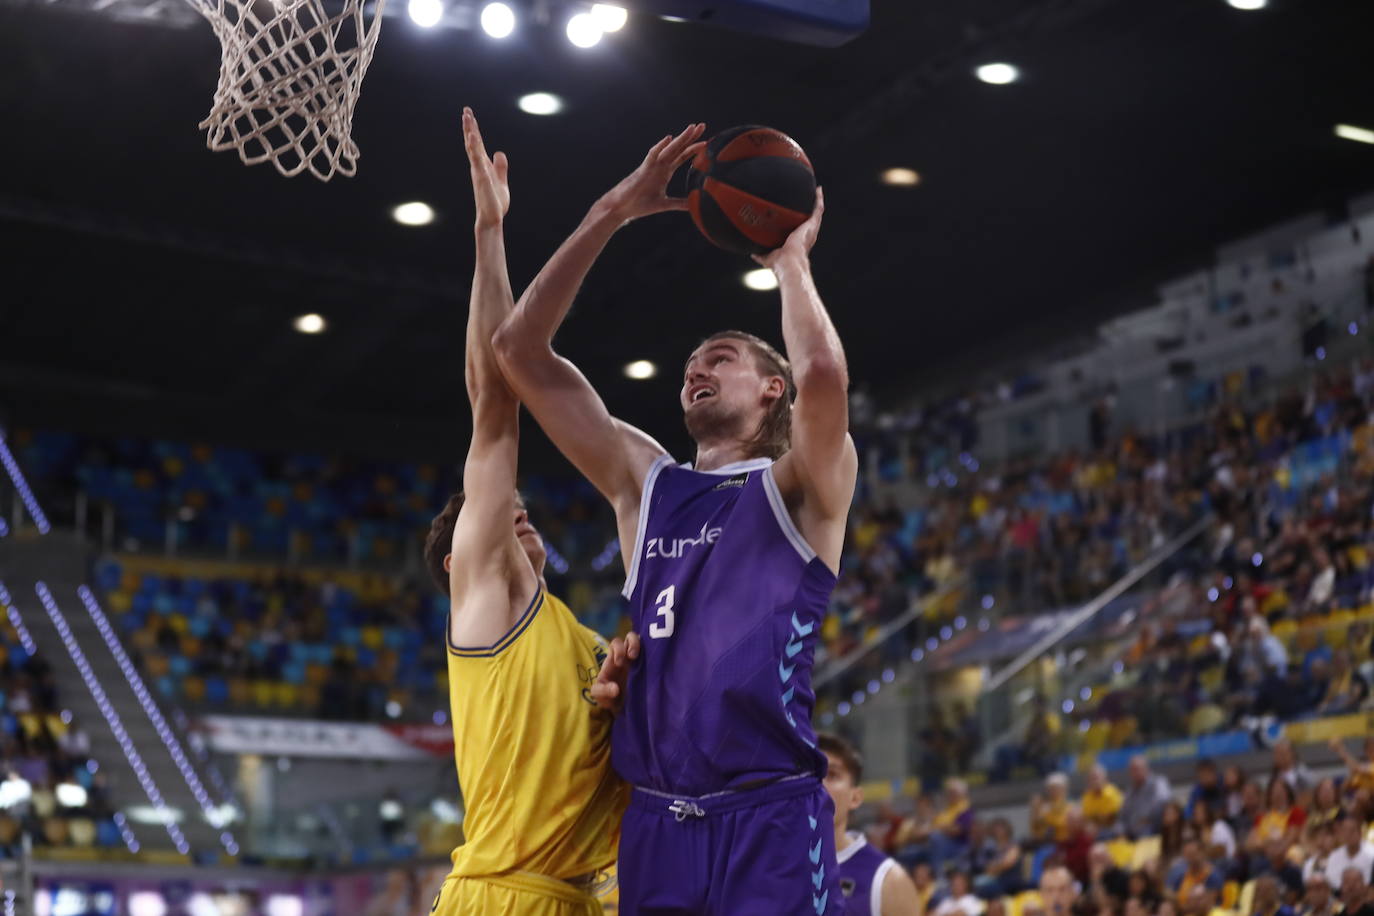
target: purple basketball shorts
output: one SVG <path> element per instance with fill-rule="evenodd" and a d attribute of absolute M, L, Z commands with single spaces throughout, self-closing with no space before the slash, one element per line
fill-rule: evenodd
<path fill-rule="evenodd" d="M 833 804 L 819 780 L 807 774 L 753 789 L 696 797 L 668 795 L 636 788 L 623 821 L 618 868 L 621 916 L 839 916 L 844 910 L 834 846 Z"/>

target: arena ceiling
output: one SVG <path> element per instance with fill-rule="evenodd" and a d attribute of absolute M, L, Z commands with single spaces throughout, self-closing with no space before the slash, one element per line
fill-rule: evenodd
<path fill-rule="evenodd" d="M 513 280 L 522 287 L 599 193 L 632 167 L 653 140 L 696 119 L 716 128 L 751 122 L 782 127 L 809 149 L 830 203 L 815 270 L 848 347 L 854 380 L 901 394 L 995 356 L 1089 330 L 1110 313 L 1146 302 L 1152 284 L 1204 262 L 1215 245 L 1374 187 L 1374 148 L 1335 137 L 1338 121 L 1374 126 L 1374 4 L 1277 1 L 1250 13 L 1216 0 L 874 0 L 873 29 L 840 50 L 800 46 L 642 17 L 592 50 L 573 49 L 556 26 L 525 29 L 504 43 L 464 29 L 420 30 L 403 17 L 388 19 L 354 122 L 362 154 L 359 177 L 322 184 L 206 151 L 198 128 L 215 86 L 219 48 L 207 25 L 144 25 L 61 0 L 4 0 L 0 5 L 0 222 L 6 269 L 0 301 L 0 399 L 12 420 L 44 425 L 103 427 L 221 438 L 436 452 L 456 448 L 466 434 L 460 363 L 470 252 L 471 204 L 457 121 L 462 105 L 475 107 L 492 146 L 510 154 L 514 200 L 508 231 Z M 747 262 L 707 247 L 684 218 L 663 216 L 632 226 L 610 245 L 558 343 L 605 390 L 613 410 L 680 444 L 674 394 L 681 361 L 700 336 L 726 325 L 778 335 L 775 297 L 742 287 Z M 430 202 L 441 219 L 421 230 L 393 223 L 390 208 L 411 199 Z M 563 114 L 538 118 L 517 110 L 516 98 L 531 91 L 555 91 L 567 102 Z M 1014 62 L 1023 78 L 1006 87 L 980 83 L 971 70 L 992 59 Z M 292 318 L 308 311 L 326 316 L 329 331 L 311 338 L 292 331 Z M 916 188 L 886 187 L 878 174 L 895 165 L 920 172 Z M 658 380 L 629 382 L 621 367 L 634 358 L 658 362 Z"/>

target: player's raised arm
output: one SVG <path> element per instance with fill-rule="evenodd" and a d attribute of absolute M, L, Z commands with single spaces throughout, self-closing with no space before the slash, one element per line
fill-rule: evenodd
<path fill-rule="evenodd" d="M 686 207 L 686 201 L 666 195 L 666 186 L 674 171 L 697 152 L 704 125 L 694 124 L 675 137 L 666 137 L 652 147 L 639 168 L 600 199 L 536 277 L 496 336 L 495 347 L 505 377 L 554 443 L 620 512 L 637 505 L 643 477 L 652 461 L 664 451 L 651 437 L 613 418 L 595 390 L 576 367 L 553 350 L 552 341 L 585 278 L 614 232 L 625 224 L 640 217 Z"/>
<path fill-rule="evenodd" d="M 476 207 L 475 235 L 476 257 L 465 343 L 465 380 L 472 412 L 472 437 L 463 474 L 464 503 L 453 531 L 450 589 L 454 610 L 452 625 L 454 641 L 465 646 L 499 639 L 511 625 L 508 576 L 519 548 L 513 534 L 518 446 L 518 403 L 500 371 L 491 348 L 492 336 L 514 306 L 507 270 L 502 224 L 510 203 L 506 158 L 502 152 L 488 158 L 475 117 L 466 108 L 463 117 L 464 141 L 469 160 Z M 500 590 L 499 600 L 468 600 L 477 586 Z"/>
<path fill-rule="evenodd" d="M 787 356 L 792 366 L 797 395 L 793 410 L 792 447 L 785 459 L 803 492 L 803 504 L 824 519 L 841 519 L 847 514 L 857 477 L 857 453 L 848 432 L 848 372 L 844 350 L 812 277 L 809 254 L 819 232 L 824 209 L 823 191 L 818 188 L 813 215 L 794 231 L 782 247 L 756 259 L 773 270 L 778 279 L 782 304 L 782 327 Z M 839 543 L 832 545 L 812 544 L 823 556 L 833 552 L 832 567 L 838 559 Z"/>

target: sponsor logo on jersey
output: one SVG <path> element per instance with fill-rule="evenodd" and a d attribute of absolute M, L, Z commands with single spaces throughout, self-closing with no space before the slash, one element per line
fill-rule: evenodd
<path fill-rule="evenodd" d="M 647 542 L 645 554 L 646 560 L 658 557 L 674 559 L 684 556 L 687 551 L 704 544 L 711 545 L 717 541 L 723 529 L 719 527 L 710 528 L 704 523 L 697 537 L 691 538 L 678 538 L 674 539 L 652 538 Z"/>
<path fill-rule="evenodd" d="M 742 488 L 748 480 L 749 474 L 746 472 L 730 477 L 713 487 L 713 490 L 719 491 L 731 488 Z"/>

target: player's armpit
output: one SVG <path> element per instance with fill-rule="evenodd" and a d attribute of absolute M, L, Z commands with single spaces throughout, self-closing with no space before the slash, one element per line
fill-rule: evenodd
<path fill-rule="evenodd" d="M 900 865 L 893 868 L 889 868 L 883 882 L 881 894 L 881 916 L 917 916 L 920 912 L 920 904 L 917 890 L 912 879 Z"/>
<path fill-rule="evenodd" d="M 647 434 L 612 417 L 598 393 L 572 362 L 556 354 L 548 344 L 510 336 L 504 327 L 495 340 L 498 361 L 508 382 L 555 445 L 618 510 L 631 503 L 636 505 L 647 469 L 665 450 Z"/>

